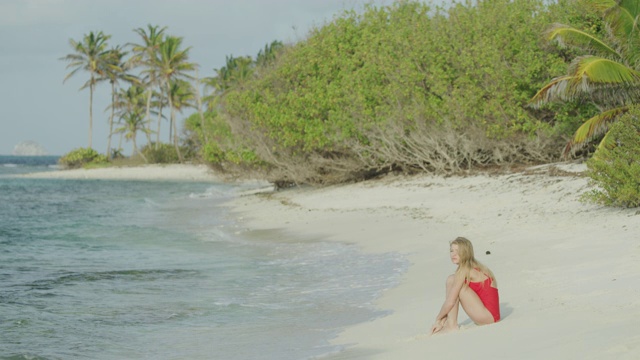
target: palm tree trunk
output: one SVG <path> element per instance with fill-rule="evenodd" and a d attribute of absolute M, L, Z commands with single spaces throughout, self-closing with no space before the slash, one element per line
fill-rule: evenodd
<path fill-rule="evenodd" d="M 91 80 L 90 89 L 89 110 L 89 121 L 88 142 L 88 147 L 92 149 L 92 126 L 93 122 L 92 115 L 93 100 L 94 84 L 94 80 L 92 75 L 90 82 Z"/>
<path fill-rule="evenodd" d="M 202 101 L 200 93 L 200 83 L 201 85 L 200 78 L 199 80 L 197 69 L 196 71 L 196 81 L 195 92 L 199 116 L 200 116 L 201 124 L 201 129 L 203 140 L 204 143 L 208 143 L 208 138 L 207 134 L 205 130 L 205 120 L 202 108 Z"/>
<path fill-rule="evenodd" d="M 172 116 L 171 114 L 174 131 L 174 142 L 174 146 L 176 150 L 179 160 L 180 163 L 183 163 L 184 160 L 180 151 L 178 139 L 177 124 L 176 126 L 175 115 L 175 110 L 172 109 Z"/>
<path fill-rule="evenodd" d="M 147 125 L 147 130 L 151 130 L 151 125 L 150 110 L 152 93 L 152 89 L 150 87 L 147 91 L 146 113 Z M 152 142 L 150 132 L 150 131 L 145 131 L 145 134 L 147 138 L 147 141 L 150 145 Z"/>
<path fill-rule="evenodd" d="M 162 103 L 162 98 L 159 105 L 158 121 L 156 138 L 156 142 L 155 146 L 157 151 L 159 149 L 160 139 L 161 122 L 162 118 L 162 108 L 163 110 Z"/>
<path fill-rule="evenodd" d="M 173 142 L 173 132 L 174 126 L 173 115 L 173 109 L 171 105 L 170 104 L 171 110 L 170 120 L 169 129 L 169 138 L 168 136 L 169 143 Z M 171 101 L 170 102 L 171 104 Z"/>
<path fill-rule="evenodd" d="M 142 152 L 139 151 L 136 140 L 137 134 L 134 133 L 133 138 L 132 136 L 133 148 L 133 154 L 139 154 L 143 159 L 145 163 L 149 163 L 147 159 Z"/>
<path fill-rule="evenodd" d="M 173 130 L 173 140 L 174 146 L 178 155 L 179 163 L 182 163 L 183 161 L 182 155 L 179 148 L 177 132 L 175 118 L 175 109 L 174 109 L 172 101 L 171 96 L 168 96 L 169 105 L 171 114 L 170 117 L 170 125 Z M 170 89 L 168 89 L 168 93 L 170 93 Z"/>
<path fill-rule="evenodd" d="M 115 83 L 113 82 L 111 83 L 112 87 L 112 95 L 111 112 L 109 120 L 109 131 L 107 149 L 107 156 L 108 160 L 112 160 L 111 151 L 111 143 L 113 131 L 113 123 L 115 102 L 116 94 Z"/>

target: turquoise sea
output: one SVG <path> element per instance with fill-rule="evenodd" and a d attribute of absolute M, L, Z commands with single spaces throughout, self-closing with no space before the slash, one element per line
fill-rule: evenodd
<path fill-rule="evenodd" d="M 371 305 L 382 291 L 395 286 L 409 263 L 399 254 L 363 254 L 354 245 L 284 237 L 276 231 L 254 232 L 246 230 L 224 204 L 245 189 L 239 185 L 185 182 L 26 179 L 14 175 L 55 169 L 56 157 L 28 157 L 0 156 L 0 359 L 312 359 L 343 350 L 328 342 L 344 327 L 386 315 Z"/>

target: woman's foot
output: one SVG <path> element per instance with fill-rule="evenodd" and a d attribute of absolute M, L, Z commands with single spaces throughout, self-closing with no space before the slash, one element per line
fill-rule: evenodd
<path fill-rule="evenodd" d="M 446 318 L 445 318 L 433 324 L 430 335 L 433 335 L 441 332 L 444 327 L 446 323 Z"/>
<path fill-rule="evenodd" d="M 456 323 L 455 325 L 449 324 L 445 324 L 438 333 L 443 334 L 445 333 L 454 332 L 459 330 L 459 327 Z"/>

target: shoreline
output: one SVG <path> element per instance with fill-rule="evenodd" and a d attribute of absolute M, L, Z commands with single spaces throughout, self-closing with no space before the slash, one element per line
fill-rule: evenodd
<path fill-rule="evenodd" d="M 634 330 L 640 320 L 640 247 L 633 239 L 640 230 L 639 211 L 635 209 L 613 209 L 579 202 L 579 195 L 589 189 L 588 179 L 578 175 L 586 167 L 574 164 L 561 166 L 549 165 L 532 167 L 521 173 L 444 178 L 425 175 L 406 177 L 391 175 L 378 180 L 321 188 L 303 188 L 235 198 L 228 205 L 249 230 L 277 229 L 297 238 L 312 238 L 356 244 L 365 252 L 394 252 L 406 257 L 410 265 L 397 287 L 387 289 L 375 303 L 376 309 L 391 312 L 387 316 L 344 329 L 331 343 L 346 349 L 325 359 L 421 359 L 436 355 L 446 358 L 466 357 L 520 359 L 560 358 L 567 359 L 631 359 L 640 347 L 640 338 Z M 444 280 L 456 269 L 449 261 L 448 242 L 458 236 L 465 236 L 473 242 L 477 259 L 487 264 L 496 274 L 500 290 L 502 320 L 498 324 L 476 327 L 461 310 L 459 320 L 461 331 L 429 337 L 427 333 L 444 299 Z"/>

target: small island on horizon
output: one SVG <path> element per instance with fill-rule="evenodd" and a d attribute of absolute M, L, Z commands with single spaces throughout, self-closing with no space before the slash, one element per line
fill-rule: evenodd
<path fill-rule="evenodd" d="M 50 155 L 45 148 L 35 141 L 27 140 L 28 141 L 23 141 L 17 144 L 12 151 L 11 155 L 18 156 L 46 156 Z"/>

